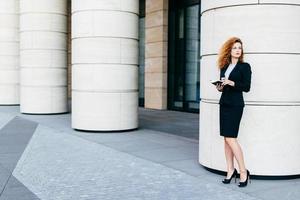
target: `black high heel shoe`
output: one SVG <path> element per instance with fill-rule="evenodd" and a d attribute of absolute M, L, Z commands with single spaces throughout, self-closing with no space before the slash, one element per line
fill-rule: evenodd
<path fill-rule="evenodd" d="M 234 169 L 234 171 L 230 178 L 228 179 L 226 179 L 226 178 L 222 180 L 222 183 L 226 184 L 230 184 L 232 178 L 235 177 L 235 184 L 236 182 L 237 174 L 238 174 L 236 169 Z"/>
<path fill-rule="evenodd" d="M 242 187 L 246 187 L 249 181 L 251 184 L 250 177 L 250 173 L 247 169 L 247 177 L 245 181 L 243 182 L 239 182 L 239 185 L 237 186 Z"/>

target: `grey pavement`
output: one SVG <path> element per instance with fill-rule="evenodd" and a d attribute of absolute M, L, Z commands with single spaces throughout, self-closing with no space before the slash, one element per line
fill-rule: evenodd
<path fill-rule="evenodd" d="M 223 177 L 205 170 L 198 162 L 198 141 L 195 136 L 198 130 L 198 115 L 171 111 L 159 112 L 151 110 L 139 109 L 140 129 L 128 132 L 104 133 L 92 133 L 75 131 L 70 126 L 70 114 L 52 115 L 23 115 L 19 113 L 19 107 L 15 106 L 0 107 L 0 140 L 3 135 L 6 139 L 0 149 L 6 154 L 0 158 L 0 186 L 2 190 L 0 199 L 34 199 L 111 200 L 127 199 L 156 200 L 209 200 L 228 199 L 295 200 L 300 198 L 300 179 L 274 181 L 268 180 L 253 180 L 247 188 L 238 188 L 236 184 L 224 185 L 220 182 Z M 155 124 L 154 129 L 150 127 Z"/>
<path fill-rule="evenodd" d="M 18 117 L 13 117 L 15 118 L 8 117 L 9 121 L 1 117 L 0 124 L 1 122 L 0 139 L 0 192 L 0 200 L 4 200 L 17 199 L 27 200 L 38 199 L 36 195 L 29 190 L 20 182 L 12 175 L 13 170 L 15 169 L 16 165 L 23 153 L 35 130 L 37 126 L 37 123 Z"/>

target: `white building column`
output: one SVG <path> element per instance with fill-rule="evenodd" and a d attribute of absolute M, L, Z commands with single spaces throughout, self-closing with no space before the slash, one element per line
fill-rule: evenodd
<path fill-rule="evenodd" d="M 0 0 L 0 105 L 10 105 L 19 104 L 19 0 Z"/>
<path fill-rule="evenodd" d="M 106 0 L 102 1 L 96 0 L 73 0 L 72 3 L 72 127 L 76 129 L 94 131 L 116 131 L 134 129 L 138 127 L 138 20 L 139 0 Z"/>
<path fill-rule="evenodd" d="M 244 151 L 246 165 L 252 174 L 256 175 L 279 176 L 300 175 L 300 133 L 300 86 L 299 81 L 300 67 L 300 2 L 288 0 L 269 0 L 221 1 L 202 0 L 201 39 L 201 91 L 200 118 L 199 163 L 206 167 L 217 170 L 226 171 L 226 166 L 223 143 L 223 138 L 219 136 L 219 107 L 218 102 L 220 95 L 208 80 L 220 77 L 216 65 L 217 53 L 224 41 L 233 36 L 240 37 L 244 43 L 245 60 L 251 64 L 253 73 L 251 91 L 244 94 L 246 104 L 240 127 L 238 139 Z"/>
<path fill-rule="evenodd" d="M 67 0 L 20 0 L 20 64 L 21 68 L 20 73 L 21 82 L 20 101 L 21 107 L 20 109 L 22 113 L 41 114 L 45 114 L 62 113 L 67 112 Z"/>

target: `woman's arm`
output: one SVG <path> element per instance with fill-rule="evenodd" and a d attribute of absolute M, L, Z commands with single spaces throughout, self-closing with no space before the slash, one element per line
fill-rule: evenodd
<path fill-rule="evenodd" d="M 233 86 L 232 87 L 233 89 L 238 91 L 249 92 L 250 90 L 251 83 L 251 79 L 252 73 L 250 65 L 248 63 L 244 63 L 244 65 L 241 70 L 242 76 L 242 80 L 240 81 L 235 81 Z"/>

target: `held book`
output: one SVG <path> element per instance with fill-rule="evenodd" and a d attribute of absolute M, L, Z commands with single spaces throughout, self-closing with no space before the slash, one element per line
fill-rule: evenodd
<path fill-rule="evenodd" d="M 215 85 L 224 83 L 220 80 L 210 80 L 211 83 Z"/>

